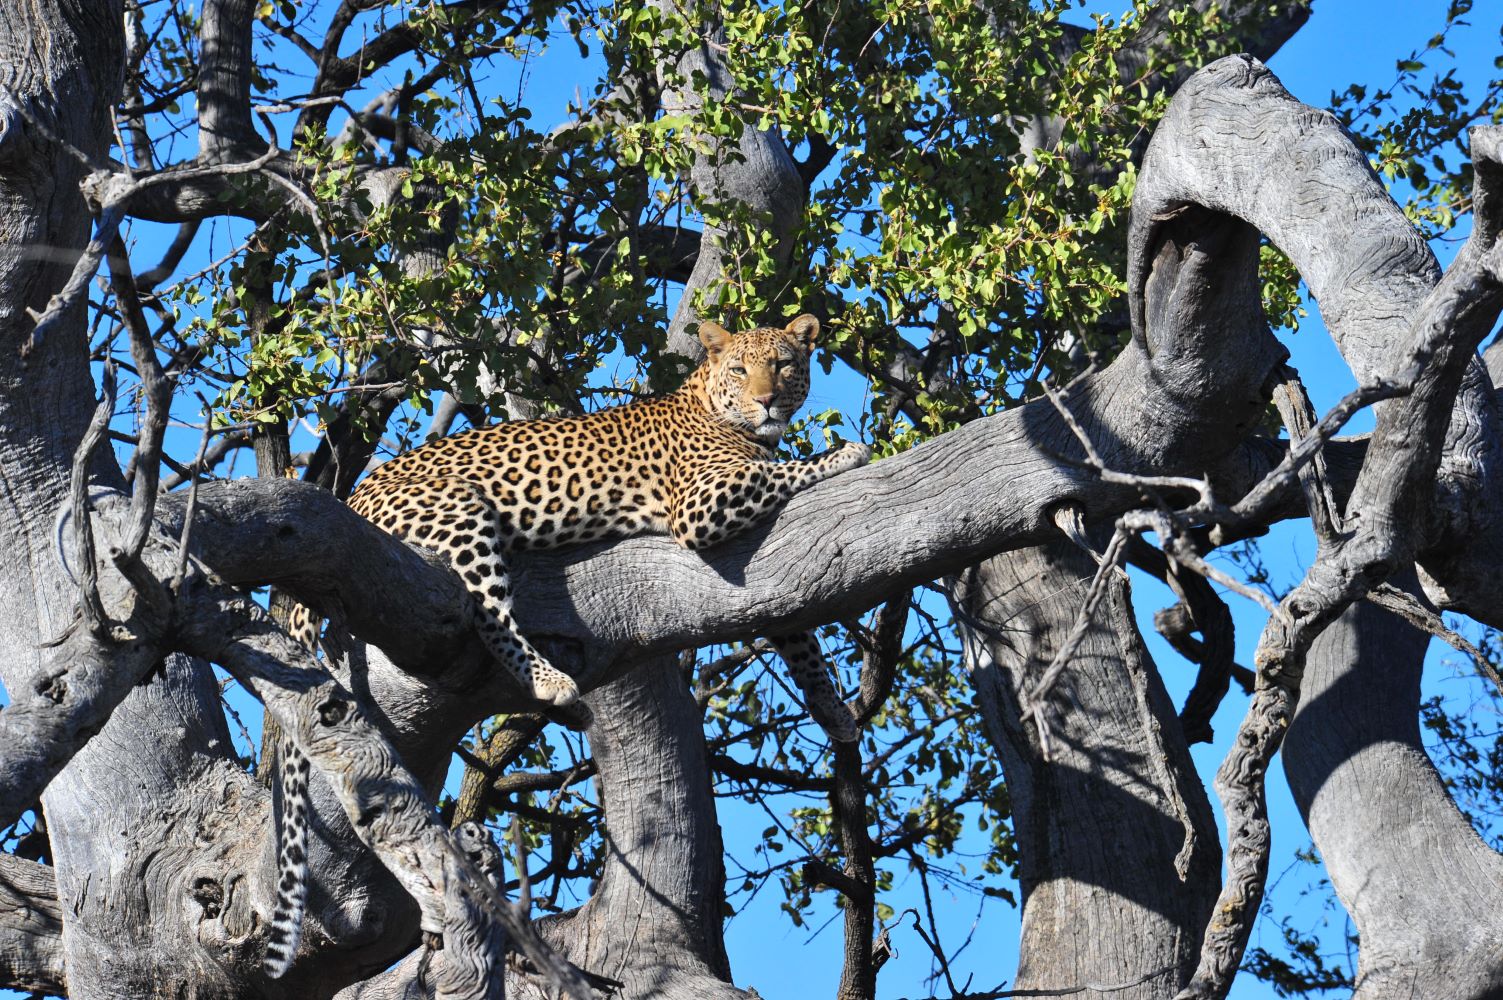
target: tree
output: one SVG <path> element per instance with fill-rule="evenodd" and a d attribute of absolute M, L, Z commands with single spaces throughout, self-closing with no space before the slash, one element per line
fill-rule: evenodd
<path fill-rule="evenodd" d="M 5 495 L 0 829 L 34 816 L 27 843 L 0 857 L 0 983 L 73 996 L 545 995 L 735 996 L 721 934 L 726 875 L 711 778 L 750 798 L 776 788 L 816 797 L 768 837 L 798 837 L 808 856 L 744 877 L 781 879 L 794 917 L 817 885 L 840 892 L 846 921 L 842 998 L 877 995 L 884 858 L 904 857 L 926 879 L 970 810 L 989 821 L 988 883 L 1016 860 L 1025 900 L 1021 989 L 1222 997 L 1244 952 L 1268 867 L 1262 777 L 1279 744 L 1309 827 L 1362 940 L 1359 995 L 1487 996 L 1500 990 L 1497 856 L 1462 818 L 1419 745 L 1421 635 L 1443 608 L 1495 625 L 1498 405 L 1477 349 L 1503 307 L 1503 251 L 1497 248 L 1503 132 L 1464 126 L 1496 114 L 1496 86 L 1472 104 L 1442 78 L 1414 120 L 1361 127 L 1393 94 L 1348 93 L 1349 124 L 1297 102 L 1260 63 L 1305 22 L 1308 3 L 1159 2 L 1089 31 L 1059 21 L 1064 4 L 845 5 L 305 5 L 207 0 L 200 15 L 183 4 L 13 4 L 0 29 L 8 76 L 1 93 L 0 459 Z M 807 310 L 827 318 L 827 355 L 872 381 L 861 432 L 883 458 L 793 499 L 766 528 L 701 555 L 653 538 L 517 559 L 520 621 L 589 694 L 588 756 L 575 759 L 464 627 L 464 588 L 446 567 L 368 526 L 340 503 L 375 453 L 496 416 L 579 408 L 674 381 L 702 315 L 736 326 Z M 1309 516 L 1321 550 L 1304 581 L 1269 610 L 1247 718 L 1218 782 L 1230 828 L 1225 883 L 1210 806 L 1187 757 L 1234 672 L 1211 551 L 1290 516 Z M 274 795 L 236 750 L 217 676 L 249 690 L 316 768 L 312 895 L 302 960 L 276 983 L 258 972 L 275 878 Z M 756 645 L 681 661 L 680 651 L 834 622 L 869 739 L 820 761 L 755 682 Z M 603 66 L 600 85 L 558 126 L 539 132 L 486 69 L 524 55 L 559 25 Z M 1295 274 L 1310 288 L 1362 388 L 1318 422 L 1268 325 L 1293 310 Z M 1168 579 L 1184 599 L 1164 627 L 1200 657 L 1201 681 L 1178 717 L 1138 636 L 1120 566 L 1129 558 Z M 1470 241 L 1445 272 L 1368 163 L 1409 180 L 1421 224 L 1471 220 Z M 276 624 L 290 596 L 333 617 L 329 655 L 314 659 Z M 245 220 L 203 272 L 164 286 L 209 221 Z M 126 222 L 178 226 L 159 265 L 140 271 Z M 431 798 L 461 742 L 465 785 L 440 822 Z M 1334 438 L 1348 415 L 1372 404 L 1378 429 L 1364 440 Z M 244 448 L 255 454 L 257 479 L 214 478 Z M 948 622 L 910 591 L 940 580 Z M 513 880 L 483 823 L 502 818 Z M 840 426 L 824 412 L 796 448 Z M 172 420 L 201 422 L 201 436 L 168 436 Z M 1289 437 L 1267 434 L 1271 398 Z"/>

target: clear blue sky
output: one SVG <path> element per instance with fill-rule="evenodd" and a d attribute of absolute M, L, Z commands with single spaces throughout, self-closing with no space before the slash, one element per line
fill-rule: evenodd
<path fill-rule="evenodd" d="M 1311 21 L 1270 64 L 1289 90 L 1305 102 L 1320 106 L 1353 81 L 1384 86 L 1393 80 L 1395 61 L 1408 55 L 1443 24 L 1445 0 L 1317 0 Z M 727 944 L 737 983 L 754 987 L 769 1000 L 833 996 L 840 969 L 840 923 L 828 901 L 810 928 L 793 928 L 778 908 L 777 893 L 771 886 L 727 926 Z M 993 989 L 1010 978 L 1016 959 L 1019 912 L 1001 901 L 990 900 L 978 921 L 975 899 L 945 896 L 942 889 L 935 902 L 947 941 L 974 940 L 954 965 L 958 983 L 974 973 L 971 990 Z M 1315 314 L 1296 336 L 1286 339 L 1320 409 L 1329 406 L 1352 384 Z M 942 983 L 928 983 L 931 962 L 923 945 L 904 922 L 893 928 L 892 939 L 899 955 L 881 972 L 879 993 L 883 998 L 924 997 L 944 992 Z M 533 64 L 526 79 L 526 92 L 539 126 L 557 119 L 581 80 L 576 61 L 544 57 Z M 1176 700 L 1182 699 L 1191 679 L 1190 670 L 1154 635 L 1148 617 L 1172 600 L 1160 585 L 1139 577 L 1134 586 L 1145 632 Z M 1280 767 L 1270 775 L 1271 808 L 1275 826 L 1273 879 L 1292 864 L 1293 852 L 1309 844 L 1283 782 Z M 1298 578 L 1311 553 L 1304 524 L 1279 527 L 1262 545 L 1277 582 L 1286 586 Z M 1480 26 L 1454 35 L 1463 79 L 1482 79 L 1499 53 L 1497 26 L 1477 15 Z M 1294 913 L 1301 926 L 1310 927 L 1329 916 L 1300 891 L 1320 873 L 1298 865 L 1272 891 L 1275 908 Z M 1234 692 L 1214 721 L 1222 743 L 1197 747 L 1193 754 L 1207 785 L 1241 716 L 1245 701 Z M 1234 598 L 1240 661 L 1248 663 L 1262 623 L 1261 611 Z M 759 832 L 767 821 L 745 805 L 727 805 L 721 817 L 729 843 L 742 825 Z M 841 398 L 859 389 L 847 378 L 815 388 L 818 404 L 859 409 L 859 397 Z M 1270 989 L 1243 976 L 1232 995 L 1243 1000 L 1275 996 Z M 1278 926 L 1266 920 L 1259 925 L 1253 940 L 1277 951 Z M 1089 3 L 1085 11 L 1118 14 L 1126 2 Z M 898 909 L 915 901 L 913 886 L 903 887 L 901 873 Z M 1339 912 L 1333 930 L 1338 938 L 1343 925 Z"/>

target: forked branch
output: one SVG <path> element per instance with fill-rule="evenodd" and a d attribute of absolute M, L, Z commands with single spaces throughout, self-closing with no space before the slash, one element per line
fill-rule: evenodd
<path fill-rule="evenodd" d="M 1269 829 L 1263 790 L 1266 767 L 1281 743 L 1298 700 L 1305 657 L 1315 636 L 1346 609 L 1414 557 L 1418 541 L 1409 529 L 1428 500 L 1457 391 L 1478 346 L 1503 309 L 1503 249 L 1496 240 L 1503 218 L 1503 128 L 1478 128 L 1470 134 L 1476 178 L 1474 231 L 1461 253 L 1410 321 L 1408 336 L 1399 338 L 1395 369 L 1415 373 L 1411 393 L 1382 407 L 1364 466 L 1347 507 L 1346 520 L 1354 529 L 1323 547 L 1304 580 L 1284 600 L 1260 640 L 1256 662 L 1259 685 L 1233 747 L 1218 774 L 1217 785 L 1226 812 L 1229 834 L 1228 877 L 1203 946 L 1200 968 L 1180 1000 L 1224 997 L 1238 964 L 1262 897 L 1267 868 Z"/>

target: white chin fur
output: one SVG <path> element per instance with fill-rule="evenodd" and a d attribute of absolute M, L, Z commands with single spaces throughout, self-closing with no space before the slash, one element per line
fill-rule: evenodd
<path fill-rule="evenodd" d="M 787 422 L 769 419 L 756 426 L 755 433 L 758 437 L 774 441 L 781 439 L 787 428 Z"/>

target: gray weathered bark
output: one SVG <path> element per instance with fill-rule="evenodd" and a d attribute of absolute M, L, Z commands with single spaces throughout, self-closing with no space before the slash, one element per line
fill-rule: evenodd
<path fill-rule="evenodd" d="M 722 850 L 709 782 L 701 712 L 672 657 L 663 657 L 590 694 L 589 700 L 599 720 L 590 733 L 606 821 L 606 852 L 602 876 L 588 903 L 578 909 L 539 921 L 542 936 L 602 986 L 620 990 L 619 996 L 691 1000 L 746 997 L 732 985 L 721 932 L 723 892 Z M 377 1000 L 410 996 L 421 959 L 415 954 L 387 973 L 340 993 L 341 1000 Z M 508 995 L 525 999 L 549 996 L 535 976 L 514 970 L 509 974 Z M 443 964 L 440 952 L 432 967 Z"/>
<path fill-rule="evenodd" d="M 1289 255 L 1321 304 L 1327 323 L 1361 380 L 1370 384 L 1378 373 L 1389 373 L 1402 395 L 1378 406 L 1378 427 L 1345 512 L 1347 527 L 1324 539 L 1316 565 L 1271 620 L 1259 648 L 1260 685 L 1239 738 L 1218 779 L 1230 827 L 1229 877 L 1208 935 L 1200 971 L 1185 996 L 1224 996 L 1260 900 L 1267 862 L 1267 822 L 1260 778 L 1298 700 L 1303 661 L 1309 642 L 1352 601 L 1446 534 L 1442 526 L 1465 521 L 1487 481 L 1489 442 L 1482 431 L 1497 425 L 1474 351 L 1498 314 L 1500 299 L 1493 199 L 1499 138 L 1495 133 L 1472 132 L 1478 179 L 1476 229 L 1466 248 L 1441 282 L 1432 257 L 1331 116 L 1298 105 L 1255 60 L 1223 59 L 1195 76 L 1180 93 L 1149 149 L 1134 206 L 1134 277 L 1153 259 L 1141 243 L 1159 219 L 1195 204 L 1248 219 Z M 1133 300 L 1134 330 L 1144 329 L 1145 308 Z M 1450 554 L 1442 575 L 1468 560 L 1464 554 Z M 1460 587 L 1471 581 L 1458 573 L 1439 584 Z M 1218 143 L 1203 142 L 1207 132 L 1226 137 Z M 1295 210 L 1301 204 L 1319 204 L 1320 212 Z M 1334 227 L 1344 235 L 1338 246 L 1329 239 Z"/>
<path fill-rule="evenodd" d="M 46 866 L 9 855 L 0 854 L 0 981 L 19 989 L 61 994 L 67 990 L 61 938 L 62 918 L 53 871 Z"/>
<path fill-rule="evenodd" d="M 539 921 L 543 935 L 584 971 L 622 983 L 622 996 L 687 1000 L 747 997 L 732 985 L 721 930 L 724 880 L 721 843 L 711 790 L 701 711 L 673 657 L 659 657 L 619 681 L 595 690 L 589 698 L 597 720 L 590 733 L 604 811 L 606 848 L 603 873 L 589 901 L 576 911 Z M 535 990 L 515 995 L 542 998 Z"/>
<path fill-rule="evenodd" d="M 19 352 L 33 325 L 25 309 L 41 312 L 66 277 L 87 235 L 89 214 L 79 190 L 82 165 L 7 105 L 0 167 L 0 339 L 0 467 L 5 468 L 0 564 L 8 583 L 0 595 L 0 676 L 16 705 L 67 690 L 67 674 L 53 674 L 39 642 L 61 634 L 71 618 L 76 591 L 59 569 L 52 517 L 67 492 L 72 457 L 94 407 L 79 303 L 24 360 Z M 44 800 L 51 829 L 58 899 L 67 918 L 61 936 L 70 992 L 77 997 L 120 995 L 140 986 L 141 967 L 115 961 L 143 946 L 139 925 L 149 893 L 158 893 L 157 908 L 193 906 L 193 869 L 211 860 L 219 824 L 236 816 L 235 778 L 219 772 L 220 795 L 209 792 L 228 749 L 211 749 L 223 733 L 201 723 L 218 717 L 217 690 L 183 661 L 172 661 L 159 682 L 133 691 L 98 735 L 48 787 Z M 110 108 L 117 97 L 122 53 L 120 4 L 43 3 L 12 8 L 0 24 L 0 62 L 7 70 L 6 104 L 14 100 L 59 139 L 101 161 L 107 148 Z M 200 824 L 206 836 L 192 854 L 197 865 L 178 852 Z M 93 467 L 98 478 L 118 481 L 118 472 L 102 461 Z M 140 762 L 127 776 L 117 765 L 122 759 Z"/>
<path fill-rule="evenodd" d="M 62 313 L 46 338 L 34 338 L 26 308 L 38 314 L 65 279 L 86 233 L 88 213 L 80 192 L 80 165 L 52 136 L 98 161 L 103 158 L 120 70 L 120 7 L 62 3 L 19 8 L 0 27 L 0 53 L 9 73 L 5 100 L 22 102 L 7 109 L 0 177 L 0 226 L 4 227 L 0 313 L 0 460 L 6 474 L 3 564 L 9 584 L 0 600 L 0 640 L 6 649 L 0 674 L 14 703 L 7 709 L 7 762 L 24 742 L 10 740 L 13 723 L 61 724 L 67 735 L 55 747 L 88 740 L 60 775 L 56 755 L 34 767 L 6 768 L 6 805 L 31 802 L 49 777 L 43 800 L 51 831 L 56 893 L 66 918 L 56 939 L 30 950 L 39 961 L 31 968 L 8 970 L 8 982 L 41 984 L 58 979 L 58 955 L 64 956 L 68 991 L 74 997 L 176 995 L 188 984 L 201 995 L 231 997 L 261 993 L 255 908 L 276 869 L 261 863 L 269 827 L 264 791 L 235 762 L 213 678 L 204 662 L 171 656 L 151 683 L 122 693 L 72 679 L 109 675 L 108 662 L 127 683 L 129 658 L 161 659 L 166 626 L 150 587 L 133 595 L 108 561 L 100 581 L 102 605 L 135 635 L 107 628 L 95 643 L 82 627 L 66 633 L 77 593 L 61 565 L 54 515 L 68 493 L 69 470 L 93 407 L 81 301 Z M 79 663 L 58 663 L 41 641 L 66 634 L 71 645 L 84 636 Z M 18 923 L 8 911 L 3 922 L 6 944 L 47 929 L 45 919 Z M 103 455 L 90 466 L 97 483 L 119 483 L 120 474 Z M 214 620 L 201 608 L 179 637 Z M 72 571 L 82 576 L 83 566 L 73 551 Z M 7 963 L 24 957 L 11 948 Z"/>
<path fill-rule="evenodd" d="M 1503 937 L 1496 916 L 1503 904 L 1503 858 L 1485 844 L 1455 806 L 1422 745 L 1418 723 L 1421 667 L 1429 637 L 1364 601 L 1352 607 L 1314 641 L 1307 659 L 1302 697 L 1284 745 L 1283 767 L 1336 891 L 1356 925 L 1361 945 L 1354 997 L 1365 1000 L 1422 996 L 1439 999 L 1492 997 L 1503 993 Z"/>
<path fill-rule="evenodd" d="M 1003 763 L 1013 811 L 1023 897 L 1023 928 L 1018 971 L 1011 988 L 1062 993 L 1085 987 L 1128 998 L 1159 998 L 1188 981 L 1218 886 L 1220 852 L 1215 823 L 1167 694 L 1136 630 L 1126 577 L 1117 572 L 1070 668 L 1054 690 L 1050 754 L 1044 756 L 1036 727 L 1025 723 L 1020 694 L 1036 685 L 1073 625 L 1097 567 L 1086 554 L 1065 541 L 988 559 L 950 584 L 967 636 L 968 661 L 987 736 Z"/>

